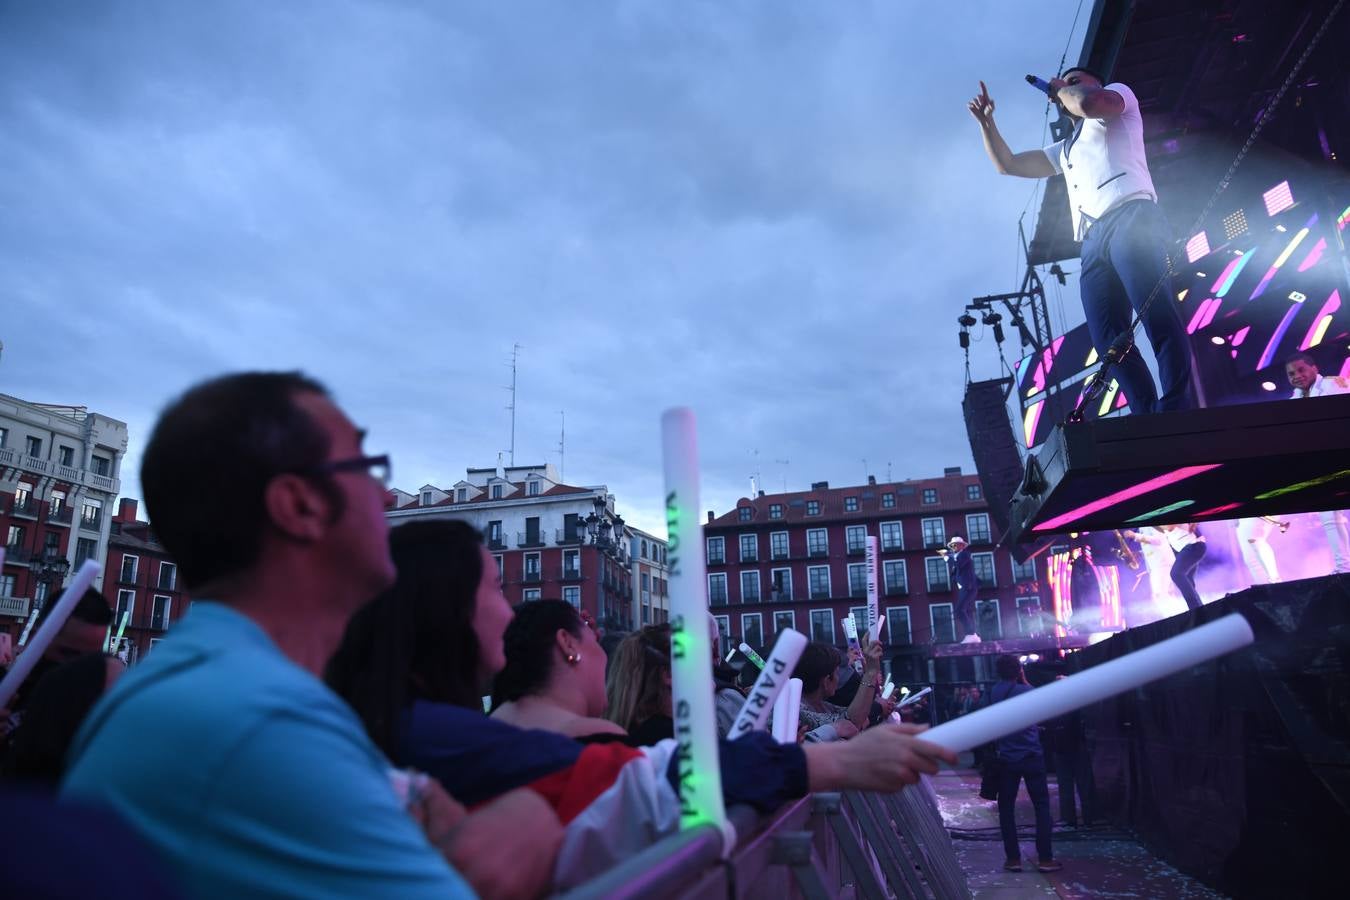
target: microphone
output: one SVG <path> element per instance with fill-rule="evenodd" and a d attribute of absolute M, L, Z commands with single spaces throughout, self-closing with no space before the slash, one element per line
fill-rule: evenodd
<path fill-rule="evenodd" d="M 1029 74 L 1024 77 L 1027 83 L 1044 93 L 1048 96 L 1052 96 L 1051 88 L 1048 82 L 1034 75 Z"/>

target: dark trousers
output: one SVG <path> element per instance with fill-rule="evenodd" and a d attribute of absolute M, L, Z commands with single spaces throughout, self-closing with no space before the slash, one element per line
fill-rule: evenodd
<path fill-rule="evenodd" d="M 1099 354 L 1103 355 L 1115 339 L 1129 328 L 1133 313 L 1142 307 L 1166 271 L 1168 228 L 1156 203 L 1146 200 L 1128 202 L 1108 213 L 1089 228 L 1081 249 L 1080 291 L 1089 332 Z M 1169 278 L 1163 282 L 1141 323 L 1157 360 L 1162 393 L 1160 398 L 1148 368 L 1136 347 L 1111 369 L 1135 413 L 1187 409 L 1194 406 L 1191 379 L 1191 354 L 1187 334 L 1179 314 Z"/>
<path fill-rule="evenodd" d="M 963 635 L 976 634 L 975 611 L 979 588 L 978 583 L 967 587 L 958 585 L 954 613 L 963 631 Z"/>
<path fill-rule="evenodd" d="M 1070 750 L 1055 749 L 1055 764 L 1061 820 L 1075 826 L 1079 821 L 1078 811 L 1081 811 L 1081 818 L 1084 824 L 1091 822 L 1095 817 L 1094 805 L 1095 799 L 1090 755 L 1085 747 L 1080 746 Z M 1078 796 L 1077 811 L 1075 805 L 1075 789 Z"/>
<path fill-rule="evenodd" d="M 1005 851 L 1005 859 L 1009 861 L 1021 860 L 1021 852 L 1018 840 L 1015 816 L 1015 805 L 1020 782 L 1024 780 L 1035 812 L 1036 848 L 1040 861 L 1047 861 L 1053 858 L 1051 839 L 1052 825 L 1044 759 L 1038 756 L 1016 761 L 1001 760 L 1001 771 L 998 800 L 999 820 Z"/>
<path fill-rule="evenodd" d="M 1176 558 L 1170 572 L 1171 578 L 1185 600 L 1189 609 L 1199 609 L 1203 604 L 1195 584 L 1194 575 L 1195 571 L 1206 552 L 1206 545 L 1202 540 L 1185 547 L 1176 554 Z"/>

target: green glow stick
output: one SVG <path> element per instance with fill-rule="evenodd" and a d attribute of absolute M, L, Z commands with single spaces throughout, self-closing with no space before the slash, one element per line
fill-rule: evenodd
<path fill-rule="evenodd" d="M 672 688 L 675 737 L 678 741 L 677 762 L 681 830 L 708 824 L 719 826 L 724 836 L 724 857 L 735 845 L 735 835 L 726 819 L 722 793 L 712 674 L 713 655 L 707 623 L 706 568 L 698 516 L 698 456 L 695 416 L 688 408 L 667 409 L 661 420 L 668 549 L 670 619 L 672 630 Z"/>

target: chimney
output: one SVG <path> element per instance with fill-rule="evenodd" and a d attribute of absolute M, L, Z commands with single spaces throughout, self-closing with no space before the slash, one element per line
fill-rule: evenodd
<path fill-rule="evenodd" d="M 113 520 L 123 522 L 134 522 L 137 520 L 138 508 L 138 501 L 133 498 L 120 498 L 118 504 L 118 511 Z"/>
<path fill-rule="evenodd" d="M 868 486 L 875 486 L 877 483 L 876 477 L 873 475 L 868 475 Z"/>
<path fill-rule="evenodd" d="M 707 510 L 707 522 L 712 523 L 715 518 L 715 512 L 712 510 Z"/>
<path fill-rule="evenodd" d="M 811 485 L 811 491 L 827 490 L 829 489 L 829 485 L 828 481 L 812 482 Z"/>
<path fill-rule="evenodd" d="M 962 475 L 962 469 L 958 466 L 953 467 L 946 467 L 944 470 L 944 477 L 958 477 Z"/>
<path fill-rule="evenodd" d="M 758 491 L 757 497 L 762 499 L 765 495 L 765 491 L 761 489 L 761 490 Z"/>

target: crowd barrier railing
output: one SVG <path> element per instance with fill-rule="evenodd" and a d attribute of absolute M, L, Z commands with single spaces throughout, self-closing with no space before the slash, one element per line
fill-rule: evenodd
<path fill-rule="evenodd" d="M 814 794 L 790 804 L 762 819 L 745 807 L 727 811 L 740 839 L 729 859 L 721 859 L 721 831 L 710 825 L 671 835 L 564 896 L 569 900 L 616 898 L 623 900 L 731 900 L 762 897 L 823 900 L 844 894 L 878 900 L 894 897 L 916 900 L 969 900 L 971 894 L 941 818 L 934 789 L 926 777 L 918 785 L 893 794 L 857 792 Z"/>

